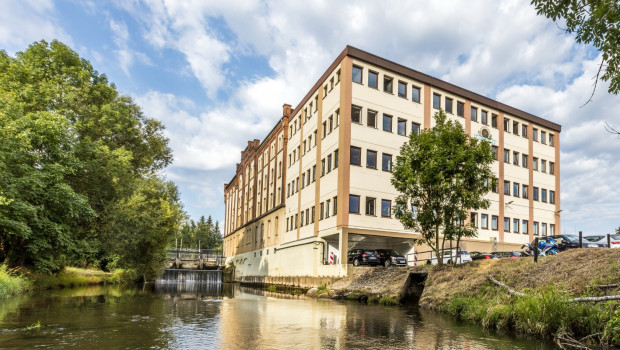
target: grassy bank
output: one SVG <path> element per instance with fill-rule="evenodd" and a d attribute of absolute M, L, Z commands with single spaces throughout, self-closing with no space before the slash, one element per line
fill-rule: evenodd
<path fill-rule="evenodd" d="M 620 295 L 620 249 L 579 249 L 565 252 L 556 256 L 542 258 L 537 265 L 530 259 L 507 259 L 479 261 L 455 267 L 432 268 L 419 304 L 424 307 L 449 313 L 460 319 L 476 322 L 487 328 L 509 330 L 545 338 L 554 337 L 566 341 L 578 340 L 583 343 L 607 346 L 620 346 L 620 300 L 596 303 L 568 302 L 572 298 L 588 296 Z M 524 296 L 512 295 L 504 288 L 489 281 L 490 274 Z"/>
<path fill-rule="evenodd" d="M 6 265 L 0 263 L 0 298 L 6 298 L 13 295 L 18 295 L 31 288 L 32 284 L 30 280 L 23 276 L 18 270 L 14 270 L 8 269 Z"/>

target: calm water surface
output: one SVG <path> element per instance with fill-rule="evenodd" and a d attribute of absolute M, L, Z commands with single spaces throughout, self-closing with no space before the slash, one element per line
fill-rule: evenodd
<path fill-rule="evenodd" d="M 501 349 L 554 349 L 554 344 L 483 332 L 476 326 L 459 324 L 440 315 L 413 307 L 388 307 L 347 302 L 308 299 L 303 296 L 290 296 L 232 285 L 188 286 L 169 285 L 163 288 L 94 287 L 53 291 L 0 301 L 0 349 L 276 349 Z"/>

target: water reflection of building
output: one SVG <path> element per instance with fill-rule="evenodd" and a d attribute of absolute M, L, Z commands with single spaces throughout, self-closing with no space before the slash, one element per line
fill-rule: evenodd
<path fill-rule="evenodd" d="M 511 250 L 537 236 L 560 232 L 560 213 L 559 125 L 371 54 L 347 46 L 293 110 L 290 105 L 284 105 L 281 119 L 263 141 L 251 140 L 243 152 L 234 177 L 224 188 L 226 207 L 224 253 L 237 267 L 237 273 L 246 276 L 336 276 L 346 274 L 346 251 L 352 248 L 393 248 L 403 253 L 411 252 L 418 234 L 404 229 L 392 212 L 393 201 L 397 194 L 390 182 L 392 163 L 409 134 L 434 126 L 433 114 L 442 108 L 450 119 L 461 123 L 468 134 L 491 144 L 498 157 L 492 166 L 500 185 L 486 196 L 492 203 L 490 209 L 471 214 L 470 221 L 478 227 L 478 237 L 462 241 L 464 248 L 470 250 Z M 325 266 L 333 255 L 336 266 Z"/>

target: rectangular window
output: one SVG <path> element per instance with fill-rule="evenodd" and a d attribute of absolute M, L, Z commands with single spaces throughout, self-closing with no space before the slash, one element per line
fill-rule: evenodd
<path fill-rule="evenodd" d="M 537 222 L 533 222 L 533 234 L 535 235 L 539 235 L 539 223 Z"/>
<path fill-rule="evenodd" d="M 414 134 L 419 134 L 420 132 L 420 124 L 416 123 L 412 123 L 411 133 Z"/>
<path fill-rule="evenodd" d="M 304 225 L 305 212 L 303 210 L 301 213 L 300 227 L 303 227 Z"/>
<path fill-rule="evenodd" d="M 377 153 L 376 151 L 368 150 L 367 151 L 367 162 L 366 167 L 376 169 Z"/>
<path fill-rule="evenodd" d="M 464 103 L 460 102 L 457 101 L 457 116 L 464 117 Z"/>
<path fill-rule="evenodd" d="M 332 168 L 332 155 L 330 155 L 332 154 L 328 155 L 327 160 L 327 171 L 328 173 L 331 172 Z"/>
<path fill-rule="evenodd" d="M 391 171 L 392 169 L 392 155 L 383 153 L 382 156 L 382 170 L 385 171 Z"/>
<path fill-rule="evenodd" d="M 413 86 L 412 89 L 412 101 L 419 103 L 420 101 L 420 88 Z"/>
<path fill-rule="evenodd" d="M 391 201 L 389 200 L 382 199 L 381 204 L 381 216 L 384 217 L 391 217 Z"/>
<path fill-rule="evenodd" d="M 549 162 L 549 174 L 553 175 L 554 173 L 554 164 L 553 162 Z"/>
<path fill-rule="evenodd" d="M 331 202 L 328 198 L 328 200 L 326 200 L 326 204 L 325 217 L 328 218 L 330 217 L 331 211 Z"/>
<path fill-rule="evenodd" d="M 491 189 L 493 193 L 498 193 L 499 182 L 494 180 L 492 184 L 492 189 Z"/>
<path fill-rule="evenodd" d="M 338 168 L 339 160 L 339 151 L 338 149 L 334 151 L 334 169 Z"/>
<path fill-rule="evenodd" d="M 309 209 L 306 209 L 305 212 L 306 220 L 305 224 L 308 225 L 310 220 L 310 218 Z"/>
<path fill-rule="evenodd" d="M 497 128 L 497 120 L 498 116 L 496 114 L 492 114 L 492 118 L 491 125 L 493 128 Z"/>
<path fill-rule="evenodd" d="M 366 198 L 366 202 L 365 211 L 366 215 L 375 215 L 375 198 L 368 197 Z"/>
<path fill-rule="evenodd" d="M 447 97 L 446 96 L 444 106 L 445 104 L 445 109 L 446 113 L 448 113 L 452 114 L 453 112 L 453 102 L 452 98 L 449 98 Z"/>
<path fill-rule="evenodd" d="M 359 213 L 359 203 L 360 197 L 357 195 L 349 195 L 349 212 L 352 213 Z"/>
<path fill-rule="evenodd" d="M 553 134 L 549 134 L 549 145 L 552 147 L 554 147 L 554 136 Z"/>
<path fill-rule="evenodd" d="M 492 146 L 493 158 L 494 160 L 498 160 L 498 147 L 496 146 Z"/>
<path fill-rule="evenodd" d="M 546 160 L 541 160 L 541 172 L 546 172 Z"/>
<path fill-rule="evenodd" d="M 524 234 L 528 234 L 528 220 L 522 220 L 522 233 Z"/>
<path fill-rule="evenodd" d="M 555 225 L 553 224 L 549 224 L 549 235 L 553 236 L 554 234 L 555 236 Z"/>
<path fill-rule="evenodd" d="M 539 188 L 537 187 L 533 187 L 533 200 L 538 201 L 539 199 Z"/>
<path fill-rule="evenodd" d="M 510 195 L 510 181 L 504 181 L 504 194 L 506 195 Z"/>
<path fill-rule="evenodd" d="M 518 135 L 519 125 L 519 123 L 515 121 L 513 121 L 513 134 Z"/>
<path fill-rule="evenodd" d="M 481 214 L 481 228 L 484 229 L 488 229 L 488 214 Z"/>
<path fill-rule="evenodd" d="M 368 87 L 378 89 L 378 73 L 371 71 L 369 71 L 368 74 Z"/>
<path fill-rule="evenodd" d="M 527 134 L 527 126 L 526 124 L 522 124 L 522 127 L 521 134 L 523 138 L 527 138 L 528 137 Z"/>
<path fill-rule="evenodd" d="M 547 142 L 546 132 L 545 131 L 541 131 L 540 133 L 540 137 L 541 143 L 546 144 Z"/>
<path fill-rule="evenodd" d="M 336 215 L 337 213 L 337 197 L 333 197 L 333 215 Z"/>
<path fill-rule="evenodd" d="M 541 189 L 541 201 L 543 202 L 547 202 L 547 190 L 545 189 Z"/>
<path fill-rule="evenodd" d="M 320 205 L 320 207 L 319 220 L 323 220 L 324 218 L 324 202 L 321 202 Z"/>
<path fill-rule="evenodd" d="M 510 120 L 508 118 L 504 118 L 504 131 L 506 132 L 510 132 Z"/>
<path fill-rule="evenodd" d="M 514 165 L 518 166 L 519 164 L 519 152 L 513 152 L 513 165 Z"/>
<path fill-rule="evenodd" d="M 331 133 L 332 132 L 334 127 L 333 120 L 333 116 L 330 116 L 329 119 L 329 133 Z"/>
<path fill-rule="evenodd" d="M 528 158 L 527 154 L 522 154 L 521 161 L 521 163 L 522 167 L 526 168 L 528 167 L 527 162 L 527 158 Z"/>
<path fill-rule="evenodd" d="M 397 131 L 398 135 L 406 136 L 406 120 L 400 119 L 398 119 L 397 124 Z"/>
<path fill-rule="evenodd" d="M 303 173 L 302 176 L 301 184 L 302 190 L 305 186 L 305 173 Z"/>
<path fill-rule="evenodd" d="M 553 191 L 549 191 L 549 203 L 551 204 L 555 204 L 555 192 Z"/>
<path fill-rule="evenodd" d="M 471 107 L 471 121 L 477 122 L 478 121 L 477 112 L 478 111 L 477 108 L 473 107 Z"/>
<path fill-rule="evenodd" d="M 350 151 L 350 159 L 351 165 L 354 165 L 361 166 L 361 149 L 358 147 L 351 146 Z"/>
<path fill-rule="evenodd" d="M 487 111 L 483 110 L 481 112 L 481 123 L 487 125 L 488 125 L 487 115 Z"/>
<path fill-rule="evenodd" d="M 504 163 L 510 163 L 510 150 L 506 149 L 504 149 Z"/>
<path fill-rule="evenodd" d="M 363 70 L 361 67 L 357 66 L 353 66 L 352 75 L 352 81 L 356 83 L 362 84 Z"/>
<path fill-rule="evenodd" d="M 504 219 L 504 232 L 510 232 L 510 218 L 506 217 Z"/>
<path fill-rule="evenodd" d="M 315 206 L 312 206 L 311 211 L 311 223 L 314 223 L 315 219 Z"/>
<path fill-rule="evenodd" d="M 313 165 L 312 170 L 312 182 L 315 182 L 316 178 L 316 165 Z"/>
<path fill-rule="evenodd" d="M 470 215 L 470 225 L 474 227 L 478 227 L 477 218 L 477 213 L 473 212 L 471 212 Z"/>
<path fill-rule="evenodd" d="M 522 185 L 522 198 L 527 199 L 528 199 L 528 185 Z"/>
<path fill-rule="evenodd" d="M 494 230 L 498 230 L 498 216 L 492 215 L 491 224 L 491 229 Z"/>
<path fill-rule="evenodd" d="M 392 116 L 391 116 L 384 114 L 383 117 L 383 130 L 388 132 L 392 132 Z"/>
<path fill-rule="evenodd" d="M 398 96 L 404 98 L 406 98 L 407 92 L 407 84 L 401 81 L 399 81 L 398 84 Z"/>
<path fill-rule="evenodd" d="M 519 185 L 519 184 L 515 182 L 514 184 L 513 182 L 513 195 L 517 197 L 519 197 L 520 192 Z"/>
<path fill-rule="evenodd" d="M 533 170 L 539 171 L 537 170 L 539 170 L 538 165 L 538 158 L 534 157 L 533 160 Z"/>
<path fill-rule="evenodd" d="M 440 108 L 441 95 L 437 94 L 438 93 L 433 93 L 433 108 L 436 109 L 440 109 L 441 107 Z"/>
<path fill-rule="evenodd" d="M 393 78 L 386 76 L 384 76 L 384 83 L 383 81 L 384 92 L 392 94 L 393 92 Z"/>
<path fill-rule="evenodd" d="M 513 232 L 515 233 L 519 233 L 519 226 L 520 220 L 518 219 L 513 219 Z"/>
<path fill-rule="evenodd" d="M 534 128 L 533 129 L 533 141 L 538 141 L 538 129 Z"/>
<path fill-rule="evenodd" d="M 322 135 L 322 139 L 324 139 L 326 137 L 327 133 L 327 121 L 326 121 L 322 123 L 323 129 Z"/>
<path fill-rule="evenodd" d="M 307 179 L 307 183 L 306 186 L 309 186 L 311 182 L 310 169 L 308 169 L 306 179 Z"/>
<path fill-rule="evenodd" d="M 326 167 L 325 159 L 322 159 L 321 168 L 321 176 L 324 176 L 326 172 L 325 173 Z"/>
<path fill-rule="evenodd" d="M 367 111 L 367 126 L 375 128 L 377 127 L 376 122 L 377 111 L 368 110 Z"/>
<path fill-rule="evenodd" d="M 362 108 L 357 106 L 352 106 L 351 118 L 351 122 L 360 124 L 361 122 L 361 114 Z"/>

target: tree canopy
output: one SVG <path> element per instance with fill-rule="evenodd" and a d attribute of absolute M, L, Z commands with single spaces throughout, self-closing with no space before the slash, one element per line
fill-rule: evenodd
<path fill-rule="evenodd" d="M 138 255 L 147 260 L 149 254 L 158 255 L 176 231 L 184 216 L 175 185 L 156 175 L 172 161 L 172 153 L 163 134 L 164 127 L 159 121 L 144 116 L 138 106 L 129 97 L 121 95 L 105 76 L 94 70 L 91 64 L 61 42 L 39 41 L 12 57 L 0 50 L 0 260 L 12 265 L 28 266 L 40 271 L 56 272 L 66 264 L 103 264 L 115 260 L 123 267 L 137 268 L 150 277 L 151 273 L 144 263 L 125 257 L 128 245 L 137 244 L 147 248 Z"/>
<path fill-rule="evenodd" d="M 443 263 L 442 254 L 446 240 L 457 240 L 457 248 L 461 237 L 474 237 L 478 233 L 475 226 L 466 224 L 469 210 L 476 210 L 489 207 L 489 200 L 484 197 L 495 180 L 490 164 L 494 161 L 491 148 L 487 142 L 474 139 L 468 136 L 459 122 L 448 120 L 444 111 L 439 111 L 434 117 L 436 124 L 433 128 L 424 130 L 418 134 L 412 133 L 408 142 L 403 145 L 396 159 L 391 182 L 400 194 L 396 199 L 395 215 L 406 229 L 411 229 L 421 234 L 424 242 L 435 251 L 439 264 Z"/>
<path fill-rule="evenodd" d="M 169 243 L 169 247 L 183 249 L 187 248 L 192 249 L 222 249 L 222 245 L 223 241 L 219 226 L 219 222 L 215 221 L 215 225 L 210 215 L 205 221 L 205 216 L 201 216 L 201 218 L 196 222 L 192 220 L 187 221 L 181 228 L 177 235 L 175 235 Z"/>

